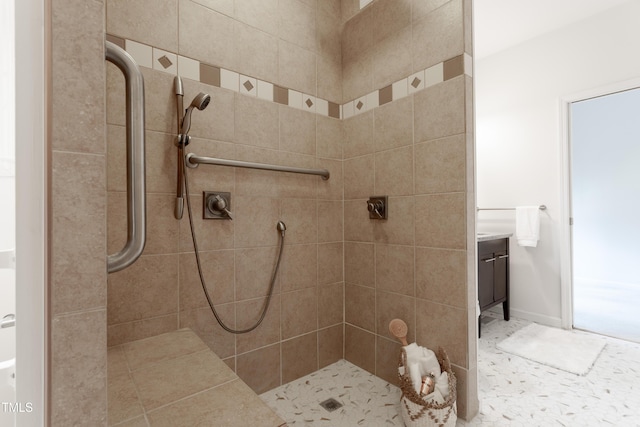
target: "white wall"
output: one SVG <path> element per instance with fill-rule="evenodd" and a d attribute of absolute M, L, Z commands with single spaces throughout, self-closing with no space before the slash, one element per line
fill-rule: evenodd
<path fill-rule="evenodd" d="M 640 24 L 640 1 L 632 0 L 606 12 L 477 61 L 474 69 L 476 105 L 477 197 L 478 207 L 511 207 L 521 205 L 545 204 L 548 208 L 541 216 L 541 240 L 536 248 L 518 247 L 513 238 L 511 244 L 511 306 L 513 315 L 555 326 L 561 326 L 561 212 L 563 196 L 562 183 L 562 141 L 560 99 L 577 93 L 640 77 Z M 481 211 L 478 215 L 478 231 L 515 231 L 514 211 Z"/>

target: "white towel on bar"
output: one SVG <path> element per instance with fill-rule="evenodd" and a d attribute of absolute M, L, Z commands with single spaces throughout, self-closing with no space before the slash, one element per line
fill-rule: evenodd
<path fill-rule="evenodd" d="M 540 218 L 539 217 L 539 206 L 520 206 L 516 208 L 516 238 L 519 246 L 536 247 L 539 239 Z"/>

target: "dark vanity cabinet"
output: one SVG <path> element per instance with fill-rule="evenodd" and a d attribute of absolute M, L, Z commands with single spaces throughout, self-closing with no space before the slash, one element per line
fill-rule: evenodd
<path fill-rule="evenodd" d="M 482 312 L 502 302 L 504 320 L 509 320 L 509 238 L 499 238 L 497 239 L 487 240 L 478 242 L 478 296 L 481 313 Z M 478 329 L 480 337 L 480 316 Z"/>

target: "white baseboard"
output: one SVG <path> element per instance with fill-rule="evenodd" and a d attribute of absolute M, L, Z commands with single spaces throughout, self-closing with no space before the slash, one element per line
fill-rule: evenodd
<path fill-rule="evenodd" d="M 510 315 L 517 318 L 534 322 L 539 324 L 558 328 L 562 328 L 562 323 L 560 318 L 553 317 L 525 311 L 516 309 L 510 308 Z M 503 314 L 501 305 L 499 305 L 489 310 L 489 311 L 498 314 L 500 317 Z"/>

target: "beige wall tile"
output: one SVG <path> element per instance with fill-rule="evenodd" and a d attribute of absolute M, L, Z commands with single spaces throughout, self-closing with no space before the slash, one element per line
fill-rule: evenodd
<path fill-rule="evenodd" d="M 416 205 L 414 210 L 414 196 L 406 196 L 404 197 L 390 197 L 388 201 L 389 203 L 389 218 L 384 221 L 373 221 L 373 238 L 376 243 L 382 243 L 404 245 L 413 245 L 415 242 L 415 232 L 414 225 L 417 219 L 421 214 Z"/>
<path fill-rule="evenodd" d="M 52 215 L 51 234 L 52 238 L 51 289 L 51 307 L 53 314 L 105 307 L 106 297 L 105 243 L 106 237 L 105 156 L 54 152 L 51 159 L 52 175 Z M 68 173 L 73 170 L 76 175 Z"/>
<path fill-rule="evenodd" d="M 466 337 L 467 324 L 466 311 L 458 308 L 443 305 L 420 299 L 416 299 L 416 340 L 428 348 L 435 349 L 439 347 L 443 347 L 447 353 L 452 363 L 461 366 L 466 366 L 467 360 L 466 352 L 467 348 L 466 341 L 460 337 Z"/>
<path fill-rule="evenodd" d="M 399 386 L 398 371 L 397 367 L 400 359 L 401 346 L 399 342 L 377 337 L 376 344 L 376 363 L 375 367 L 377 376 L 390 383 Z"/>
<path fill-rule="evenodd" d="M 318 253 L 318 284 L 321 285 L 329 284 L 343 281 L 343 262 L 344 258 L 342 242 L 322 244 L 317 245 Z"/>
<path fill-rule="evenodd" d="M 428 13 L 422 18 L 413 22 L 413 63 L 414 71 L 427 68 L 433 65 L 461 54 L 464 52 L 464 20 L 462 4 L 462 0 L 452 0 L 441 7 Z"/>
<path fill-rule="evenodd" d="M 318 222 L 317 207 L 315 201 L 306 199 L 283 199 L 281 202 L 281 218 L 287 226 L 286 237 L 288 244 L 307 243 L 313 243 L 317 242 L 318 236 Z"/>
<path fill-rule="evenodd" d="M 148 414 L 151 425 L 159 427 L 173 427 L 177 425 L 213 425 L 221 420 L 225 420 L 230 425 L 249 425 L 280 426 L 284 422 L 271 409 L 267 407 L 249 387 L 241 381 L 236 380 L 159 409 Z"/>
<path fill-rule="evenodd" d="M 436 195 L 420 196 L 416 197 L 416 212 L 421 212 L 416 217 L 415 235 L 417 245 L 421 246 L 456 249 L 466 249 L 466 231 L 465 226 L 466 222 L 464 193 L 445 193 Z"/>
<path fill-rule="evenodd" d="M 103 127 L 105 114 L 104 105 L 104 84 L 105 80 L 104 49 L 104 6 L 102 2 L 91 2 L 79 4 L 69 0 L 62 0 L 57 2 L 52 11 L 51 29 L 52 33 L 52 65 L 55 75 L 51 82 L 52 100 L 51 112 L 53 122 L 57 124 L 52 127 L 52 149 L 57 150 L 104 154 L 105 144 L 103 133 L 94 131 Z"/>
<path fill-rule="evenodd" d="M 319 56 L 337 64 L 341 65 L 342 61 L 342 24 L 336 16 L 330 12 L 325 11 L 331 2 L 322 1 L 317 3 L 319 6 L 316 19 L 316 46 Z"/>
<path fill-rule="evenodd" d="M 179 0 L 179 9 L 178 32 L 179 40 L 177 53 L 203 62 L 233 70 L 237 70 L 238 60 L 237 45 L 233 30 L 234 24 L 233 19 L 188 0 Z"/>
<path fill-rule="evenodd" d="M 303 111 L 284 106 L 280 106 L 280 150 L 302 154 L 315 155 L 316 151 L 316 123 L 315 116 Z"/>
<path fill-rule="evenodd" d="M 278 184 L 279 175 L 271 171 L 267 171 L 239 168 L 235 168 L 236 180 L 236 190 L 239 195 L 269 197 L 277 197 L 281 193 Z M 278 154 L 276 151 L 253 147 L 245 146 L 237 146 L 237 159 L 243 161 L 262 163 L 278 164 Z"/>
<path fill-rule="evenodd" d="M 297 0 L 280 0 L 278 9 L 280 22 L 279 31 L 280 38 L 287 41 L 298 45 L 304 48 L 312 51 L 316 51 L 316 12 L 315 3 L 312 7 Z"/>
<path fill-rule="evenodd" d="M 335 159 L 342 159 L 343 155 L 342 152 L 343 142 L 342 121 L 321 116 L 316 116 L 316 129 L 317 133 L 316 142 L 316 151 L 318 156 L 321 157 Z"/>
<path fill-rule="evenodd" d="M 466 147 L 465 134 L 454 136 L 418 144 L 415 147 L 415 194 L 440 193 L 462 191 L 466 190 Z"/>
<path fill-rule="evenodd" d="M 344 358 L 343 355 L 343 325 L 341 324 L 325 329 L 318 330 L 318 353 L 319 369 L 323 368 Z"/>
<path fill-rule="evenodd" d="M 373 50 L 369 50 L 356 57 L 343 56 L 343 83 L 343 102 L 355 99 L 372 91 L 377 88 L 374 87 L 374 81 Z"/>
<path fill-rule="evenodd" d="M 124 374 L 129 372 L 129 370 L 124 350 L 122 346 L 115 346 L 107 348 L 107 373 L 109 377 L 112 375 L 116 376 L 119 375 Z"/>
<path fill-rule="evenodd" d="M 268 33 L 274 36 L 278 36 L 279 17 L 278 4 L 278 0 L 244 0 L 235 2 L 235 7 L 236 15 L 238 20 Z"/>
<path fill-rule="evenodd" d="M 178 0 L 163 0 L 159 1 L 147 0 L 138 1 L 133 3 L 126 0 L 107 0 L 107 32 L 125 38 L 133 40 L 173 52 L 177 52 L 178 46 Z"/>
<path fill-rule="evenodd" d="M 318 197 L 317 192 L 318 186 L 322 178 L 312 175 L 292 173 L 275 173 L 278 178 L 279 196 L 282 198 L 288 198 L 305 199 L 309 202 L 313 199 Z M 316 158 L 312 155 L 295 153 L 283 151 L 279 151 L 278 161 L 277 164 L 290 167 L 317 168 Z"/>
<path fill-rule="evenodd" d="M 377 43 L 385 38 L 406 28 L 411 24 L 412 8 L 411 0 L 379 0 L 371 5 L 373 33 L 373 42 Z"/>
<path fill-rule="evenodd" d="M 347 159 L 373 153 L 375 148 L 374 141 L 374 129 L 373 112 L 367 112 L 360 115 L 347 119 L 343 121 L 344 131 L 344 158 Z"/>
<path fill-rule="evenodd" d="M 225 331 L 217 322 L 209 306 L 204 308 L 182 311 L 179 314 L 179 328 L 189 328 L 198 335 L 203 342 L 218 356 L 221 358 L 229 357 L 235 355 L 235 336 Z M 222 321 L 230 328 L 235 328 L 235 304 L 216 304 L 214 307 Z"/>
<path fill-rule="evenodd" d="M 237 374 L 255 393 L 260 394 L 279 386 L 280 384 L 280 373 L 281 369 L 280 356 L 280 345 L 276 344 L 237 356 Z"/>
<path fill-rule="evenodd" d="M 392 196 L 412 195 L 414 190 L 413 173 L 413 146 L 409 146 L 376 153 L 375 156 L 375 193 Z"/>
<path fill-rule="evenodd" d="M 266 296 L 269 289 L 271 277 L 278 255 L 278 250 L 276 246 L 270 247 L 260 247 L 241 249 L 235 250 L 235 295 L 236 301 Z M 279 292 L 279 285 L 283 276 L 283 262 L 282 259 L 274 286 L 275 292 Z"/>
<path fill-rule="evenodd" d="M 388 326 L 391 320 L 398 318 L 404 320 L 409 326 L 412 322 L 415 315 L 415 299 L 408 296 L 376 290 L 376 331 L 378 335 L 381 335 L 389 339 L 396 339 L 390 332 Z M 408 331 L 407 341 L 411 342 L 415 341 L 415 333 L 414 328 Z"/>
<path fill-rule="evenodd" d="M 372 8 L 366 8 L 344 24 L 342 35 L 342 54 L 343 58 L 356 58 L 368 50 L 372 48 L 374 40 L 374 34 L 373 17 Z"/>
<path fill-rule="evenodd" d="M 365 156 L 355 157 L 344 161 L 344 191 L 345 199 L 367 199 L 375 193 L 375 159 L 374 155 L 363 155 Z"/>
<path fill-rule="evenodd" d="M 141 256 L 133 265 L 126 269 L 109 275 L 108 280 L 108 321 L 110 325 L 170 314 L 177 312 L 178 282 L 178 258 L 174 255 Z"/>
<path fill-rule="evenodd" d="M 280 277 L 281 288 L 283 292 L 313 287 L 317 286 L 317 276 L 318 250 L 316 244 L 309 244 L 301 245 L 286 245 L 283 251 L 281 266 Z"/>
<path fill-rule="evenodd" d="M 324 328 L 330 326 L 339 324 L 341 326 L 344 320 L 343 310 L 344 304 L 344 282 L 331 284 L 318 287 L 318 328 Z"/>
<path fill-rule="evenodd" d="M 466 307 L 467 285 L 466 252 L 458 250 L 451 250 L 416 247 L 416 293 L 417 297 L 448 305 L 464 308 Z"/>
<path fill-rule="evenodd" d="M 412 14 L 413 20 L 418 20 L 423 17 L 430 12 L 440 7 L 451 0 L 412 0 L 413 5 Z"/>
<path fill-rule="evenodd" d="M 228 16 L 234 16 L 234 6 L 235 0 L 192 0 L 192 1 L 208 8 L 224 14 Z"/>
<path fill-rule="evenodd" d="M 367 243 L 345 242 L 344 250 L 345 250 L 344 264 L 345 268 L 345 280 L 347 283 L 356 284 L 373 288 L 375 285 L 375 248 L 373 244 Z"/>
<path fill-rule="evenodd" d="M 395 245 L 375 244 L 375 254 L 376 260 L 375 264 L 376 284 L 376 289 L 399 293 L 409 296 L 415 296 L 414 273 L 414 246 L 399 246 Z"/>
<path fill-rule="evenodd" d="M 187 175 L 190 194 L 202 197 L 203 191 L 207 191 L 232 192 L 231 206 L 230 210 L 233 211 L 233 197 L 236 191 L 235 186 L 236 168 L 222 166 L 204 165 L 193 169 L 187 167 Z M 235 159 L 236 145 L 231 143 L 208 140 L 196 138 L 192 138 L 187 151 L 203 156 L 226 159 Z M 164 175 L 170 177 L 171 185 L 170 193 L 175 196 L 175 191 L 177 176 L 176 170 L 169 165 L 164 170 Z M 168 156 L 177 163 L 177 149 L 172 142 Z"/>
<path fill-rule="evenodd" d="M 238 96 L 236 102 L 236 116 L 238 119 L 235 125 L 235 134 L 238 143 L 272 149 L 278 149 L 279 141 L 279 114 L 278 105 L 272 102 L 267 102 L 256 98 L 245 96 Z"/>
<path fill-rule="evenodd" d="M 192 125 L 189 134 L 193 137 L 199 137 L 207 139 L 230 142 L 235 141 L 235 108 L 236 94 L 231 91 L 200 83 L 197 83 L 184 78 L 184 100 L 185 108 L 190 104 L 192 99 L 200 92 L 208 93 L 212 98 L 206 109 L 201 111 L 197 110 L 192 113 Z M 175 106 L 174 102 L 175 95 L 172 95 L 171 106 L 175 111 Z M 175 129 L 170 132 L 175 133 Z"/>
<path fill-rule="evenodd" d="M 49 395 L 51 407 L 51 425 L 62 427 L 72 425 L 105 425 L 107 418 L 107 377 L 107 352 L 105 339 L 106 333 L 106 310 L 95 310 L 53 317 L 51 323 L 51 348 L 50 352 L 51 362 L 51 391 Z"/>
<path fill-rule="evenodd" d="M 202 272 L 207 289 L 215 305 L 234 301 L 234 250 L 221 250 L 219 251 L 199 251 Z M 179 254 L 179 293 L 180 311 L 208 306 L 202 287 L 194 253 Z"/>
<path fill-rule="evenodd" d="M 318 76 L 317 87 L 317 97 L 341 104 L 343 100 L 342 91 L 342 63 L 341 58 L 337 59 L 329 59 L 323 56 L 317 56 L 317 72 Z"/>
<path fill-rule="evenodd" d="M 416 94 L 414 98 L 415 141 L 416 143 L 464 133 L 465 129 L 465 101 L 464 78 L 461 76 L 429 88 Z"/>
<path fill-rule="evenodd" d="M 238 51 L 238 66 L 237 71 L 245 75 L 271 82 L 278 82 L 278 40 L 276 36 L 269 34 L 245 24 L 238 22 L 234 23 L 235 38 L 237 45 L 241 47 Z"/>
<path fill-rule="evenodd" d="M 242 248 L 269 245 L 276 245 L 278 242 L 278 233 L 274 229 L 276 224 L 280 217 L 279 212 L 279 199 L 261 197 L 263 198 L 239 196 L 235 200 L 235 214 L 233 222 L 235 223 L 235 248 Z M 261 209 L 255 209 L 258 205 Z"/>
<path fill-rule="evenodd" d="M 359 0 L 341 0 L 341 10 L 342 18 L 343 22 L 346 22 L 358 13 L 360 9 L 359 6 Z"/>
<path fill-rule="evenodd" d="M 365 329 L 371 332 L 375 332 L 375 289 L 346 283 L 345 288 L 345 323 L 353 325 Z"/>
<path fill-rule="evenodd" d="M 318 314 L 317 311 L 318 302 L 317 288 L 307 288 L 290 292 L 282 292 L 281 324 L 283 340 L 316 330 Z"/>
<path fill-rule="evenodd" d="M 280 325 L 281 299 L 280 293 L 272 297 L 263 322 L 253 331 L 236 336 L 236 354 L 244 353 L 252 350 L 279 342 L 281 338 Z M 256 324 L 262 312 L 262 308 L 264 304 L 264 298 L 254 300 L 242 301 L 236 304 L 237 329 L 245 329 L 251 327 Z"/>
<path fill-rule="evenodd" d="M 328 180 L 316 179 L 318 186 L 318 199 L 329 200 L 343 200 L 343 162 L 339 160 L 327 159 L 318 159 L 318 163 L 317 167 L 328 170 L 330 173 L 330 179 Z"/>
<path fill-rule="evenodd" d="M 314 51 L 280 39 L 279 42 L 278 54 L 279 74 L 279 79 L 276 83 L 282 86 L 311 95 L 316 95 L 317 74 L 316 65 L 316 56 Z"/>
<path fill-rule="evenodd" d="M 132 341 L 157 335 L 178 329 L 178 316 L 176 312 L 169 315 L 149 318 L 138 321 L 127 322 L 114 325 L 107 325 L 107 342 L 109 346 L 120 345 Z"/>
<path fill-rule="evenodd" d="M 284 384 L 308 374 L 318 369 L 317 346 L 317 333 L 313 332 L 282 343 L 282 383 Z"/>
<path fill-rule="evenodd" d="M 377 227 L 369 217 L 366 205 L 366 199 L 355 200 L 345 201 L 345 241 L 365 241 L 372 242 L 374 239 L 374 228 Z"/>
<path fill-rule="evenodd" d="M 173 79 L 172 75 L 164 72 L 153 70 L 147 68 L 141 67 L 142 72 L 145 84 L 145 128 L 149 130 L 168 133 L 174 135 L 177 133 L 177 114 L 175 104 L 175 95 Z M 116 111 L 122 108 L 122 115 L 114 117 L 114 119 L 120 117 L 122 121 L 118 120 L 116 124 L 124 125 L 124 98 L 111 101 L 118 104 Z M 191 103 L 191 99 L 185 96 L 185 102 Z M 186 83 L 187 79 L 182 80 Z"/>
<path fill-rule="evenodd" d="M 344 226 L 343 220 L 344 210 L 342 201 L 318 201 L 318 243 L 337 242 L 342 242 Z"/>
<path fill-rule="evenodd" d="M 354 364 L 372 373 L 375 373 L 375 346 L 376 338 L 374 334 L 354 327 L 347 324 L 345 327 L 345 359 Z"/>
<path fill-rule="evenodd" d="M 375 131 L 374 129 L 375 151 L 382 151 L 409 145 L 413 144 L 413 101 L 411 97 L 407 97 L 377 108 L 374 111 Z"/>

